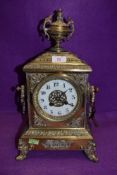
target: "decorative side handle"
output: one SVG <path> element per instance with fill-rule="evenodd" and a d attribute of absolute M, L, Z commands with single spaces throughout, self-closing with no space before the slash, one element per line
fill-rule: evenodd
<path fill-rule="evenodd" d="M 68 21 L 68 25 L 71 31 L 71 32 L 67 38 L 67 39 L 71 39 L 70 38 L 73 34 L 75 29 L 74 26 L 74 22 L 69 16 Z"/>
<path fill-rule="evenodd" d="M 89 119 L 92 119 L 95 126 L 98 126 L 96 121 L 95 118 L 96 107 L 95 106 L 95 101 L 96 93 L 99 92 L 99 88 L 95 86 L 92 85 L 91 87 L 89 84 Z"/>
<path fill-rule="evenodd" d="M 22 109 L 22 114 L 25 114 L 26 109 L 25 98 L 25 86 L 23 85 L 19 86 L 17 86 L 16 89 L 19 93 L 20 91 L 20 101 Z"/>
<path fill-rule="evenodd" d="M 52 23 L 52 15 L 48 16 L 50 17 L 45 18 L 43 26 L 43 28 L 45 36 L 47 36 L 47 37 L 49 41 L 50 37 L 48 33 L 49 26 L 48 28 L 47 25 L 51 25 Z"/>

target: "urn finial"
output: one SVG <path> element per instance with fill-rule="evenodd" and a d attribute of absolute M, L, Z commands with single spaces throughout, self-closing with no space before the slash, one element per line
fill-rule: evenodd
<path fill-rule="evenodd" d="M 45 18 L 43 26 L 43 31 L 44 29 L 45 36 L 47 36 L 49 40 L 53 41 L 54 45 L 51 49 L 52 51 L 56 51 L 59 52 L 63 50 L 61 47 L 61 41 L 68 39 L 71 37 L 74 31 L 74 22 L 70 19 L 72 18 L 68 18 L 68 20 L 65 20 L 63 16 L 63 13 L 61 9 L 58 9 L 54 14 L 46 18 Z"/>

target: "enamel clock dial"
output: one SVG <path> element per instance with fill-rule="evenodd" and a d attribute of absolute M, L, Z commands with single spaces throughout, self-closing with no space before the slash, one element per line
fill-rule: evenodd
<path fill-rule="evenodd" d="M 38 114 L 40 114 L 48 119 L 55 121 L 62 121 L 70 117 L 79 109 L 81 102 L 81 96 L 80 89 L 76 87 L 75 83 L 68 77 L 60 76 L 49 76 L 46 80 L 42 81 L 41 86 L 40 84 L 38 85 L 37 86 L 34 91 L 33 100 L 35 108 Z"/>

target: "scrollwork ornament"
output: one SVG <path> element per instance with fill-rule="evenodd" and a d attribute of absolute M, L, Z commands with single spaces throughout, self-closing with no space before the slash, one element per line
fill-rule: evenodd
<path fill-rule="evenodd" d="M 27 76 L 29 80 L 29 84 L 31 92 L 32 92 L 35 87 L 41 80 L 45 78 L 48 74 L 44 73 L 28 73 Z"/>
<path fill-rule="evenodd" d="M 75 129 L 77 128 L 73 129 L 75 128 L 67 129 L 50 129 L 44 128 L 46 129 L 31 129 L 27 131 L 26 130 L 25 136 L 27 137 L 31 135 L 33 136 L 31 137 L 38 137 L 36 136 L 43 137 L 63 137 L 61 136 L 68 137 L 75 137 L 73 136 L 81 138 L 83 137 L 84 139 L 85 137 L 90 139 L 93 138 L 89 135 L 88 131 L 83 128 L 81 129 Z"/>
<path fill-rule="evenodd" d="M 37 115 L 36 112 L 34 112 L 33 121 L 34 126 L 39 127 L 46 127 L 47 126 L 45 120 Z"/>
<path fill-rule="evenodd" d="M 74 81 L 75 80 L 77 84 L 79 84 L 83 86 L 86 85 L 88 77 L 88 74 L 84 73 L 78 73 L 80 74 L 76 73 L 68 73 L 68 75 L 72 77 L 73 79 L 74 77 Z"/>
<path fill-rule="evenodd" d="M 74 118 L 68 122 L 67 121 L 67 126 L 69 126 L 75 128 L 79 128 L 83 127 L 84 123 L 84 118 L 85 114 L 83 111 L 78 118 Z"/>

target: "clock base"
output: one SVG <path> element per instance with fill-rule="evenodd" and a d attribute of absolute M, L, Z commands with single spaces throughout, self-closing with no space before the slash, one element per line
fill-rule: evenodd
<path fill-rule="evenodd" d="M 18 145 L 18 149 L 20 152 L 18 156 L 17 155 L 16 160 L 22 160 L 26 159 L 28 152 L 32 150 L 80 150 L 84 151 L 85 155 L 92 161 L 97 162 L 98 160 L 96 153 L 96 145 L 90 133 L 84 128 L 71 128 L 67 129 L 63 128 L 59 129 L 38 129 L 30 128 L 20 137 Z M 40 137 L 39 134 L 39 133 L 41 133 Z M 48 133 L 50 134 L 52 135 L 48 135 Z M 61 135 L 63 134 L 64 136 Z M 66 136 L 65 134 L 66 132 Z"/>

